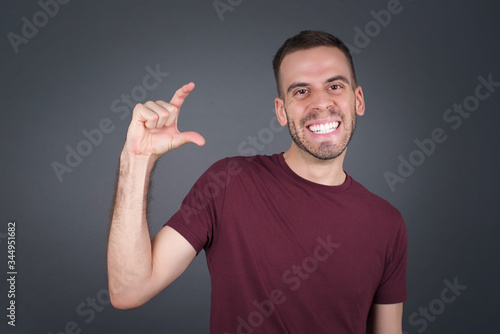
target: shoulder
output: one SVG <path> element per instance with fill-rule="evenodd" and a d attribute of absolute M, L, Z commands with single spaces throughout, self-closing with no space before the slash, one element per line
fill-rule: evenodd
<path fill-rule="evenodd" d="M 363 218 L 370 227 L 374 238 L 379 237 L 385 239 L 391 245 L 401 245 L 404 250 L 407 238 L 406 224 L 403 217 L 399 210 L 386 200 L 370 191 L 358 182 L 352 179 L 351 192 L 353 196 L 350 200 L 354 202 L 356 214 Z"/>
<path fill-rule="evenodd" d="M 391 218 L 391 220 L 395 220 L 400 222 L 404 222 L 402 216 L 399 210 L 395 207 L 388 201 L 370 191 L 366 188 L 360 183 L 355 180 L 351 176 L 352 182 L 350 191 L 353 196 L 356 203 L 364 208 L 370 212 L 374 215 L 380 215 L 386 218 Z"/>
<path fill-rule="evenodd" d="M 207 171 L 215 172 L 216 171 L 226 171 L 230 175 L 237 175 L 243 173 L 248 173 L 261 171 L 264 169 L 270 169 L 278 167 L 278 160 L 277 155 L 255 155 L 253 156 L 237 156 L 227 157 L 219 160 L 212 164 Z"/>
<path fill-rule="evenodd" d="M 226 187 L 231 180 L 239 180 L 244 183 L 251 182 L 256 182 L 256 180 L 269 179 L 270 175 L 275 175 L 277 166 L 277 158 L 273 156 L 268 156 L 261 155 L 257 156 L 236 156 L 223 158 L 213 163 L 201 176 L 198 180 L 198 183 L 203 184 L 216 184 L 219 186 Z"/>

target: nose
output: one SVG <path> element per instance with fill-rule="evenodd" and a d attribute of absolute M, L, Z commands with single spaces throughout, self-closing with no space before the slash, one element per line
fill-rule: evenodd
<path fill-rule="evenodd" d="M 333 105 L 333 102 L 331 96 L 330 96 L 325 92 L 317 92 L 313 94 L 311 101 L 311 109 L 322 110 L 326 110 L 330 109 Z"/>

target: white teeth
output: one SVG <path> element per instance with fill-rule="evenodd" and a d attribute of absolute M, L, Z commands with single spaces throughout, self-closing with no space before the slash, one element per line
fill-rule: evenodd
<path fill-rule="evenodd" d="M 310 131 L 311 131 L 316 134 L 323 134 L 330 133 L 334 131 L 338 128 L 339 124 L 339 122 L 328 122 L 330 123 L 322 124 L 314 124 L 309 126 Z"/>

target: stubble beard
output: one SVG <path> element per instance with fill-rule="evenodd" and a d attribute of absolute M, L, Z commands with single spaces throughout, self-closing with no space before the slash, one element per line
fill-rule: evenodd
<path fill-rule="evenodd" d="M 290 120 L 286 107 L 285 112 L 287 119 L 288 129 L 293 141 L 297 146 L 300 149 L 318 159 L 323 160 L 331 160 L 336 158 L 342 154 L 346 149 L 351 139 L 356 127 L 356 107 L 354 107 L 350 124 L 347 124 L 345 120 L 345 115 L 337 109 L 332 108 L 327 111 L 329 117 L 338 116 L 341 120 L 341 125 L 346 133 L 339 144 L 334 144 L 328 141 L 321 142 L 317 148 L 312 145 L 306 140 L 305 131 L 305 124 L 310 121 L 320 118 L 319 113 L 308 113 L 305 117 L 300 120 L 300 127 L 298 131 L 294 121 Z"/>

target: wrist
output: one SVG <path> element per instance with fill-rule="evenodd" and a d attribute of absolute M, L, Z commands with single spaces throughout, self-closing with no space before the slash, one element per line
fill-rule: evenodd
<path fill-rule="evenodd" d="M 131 152 L 124 147 L 121 153 L 120 158 L 120 174 L 130 172 L 132 172 L 132 174 L 136 174 L 141 172 L 146 172 L 146 174 L 149 174 L 153 168 L 155 163 L 160 156 L 153 154 L 135 154 Z"/>

